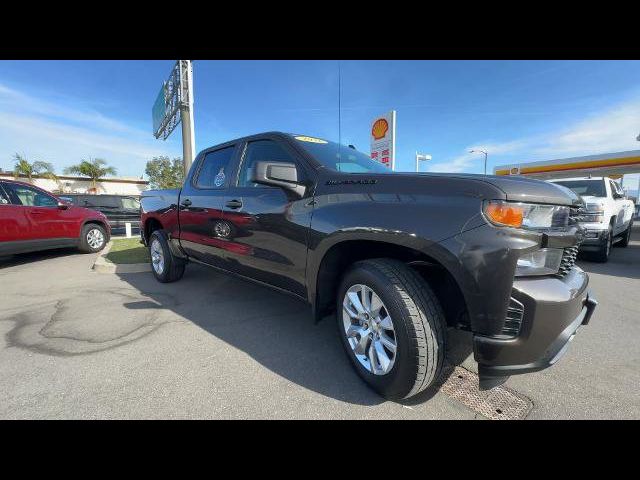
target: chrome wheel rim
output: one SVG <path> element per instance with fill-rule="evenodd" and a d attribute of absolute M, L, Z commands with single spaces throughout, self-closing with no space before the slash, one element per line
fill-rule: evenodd
<path fill-rule="evenodd" d="M 104 241 L 104 236 L 99 229 L 91 229 L 87 234 L 87 242 L 89 246 L 93 249 L 98 249 L 103 245 Z"/>
<path fill-rule="evenodd" d="M 154 270 L 157 274 L 162 274 L 164 267 L 164 256 L 162 248 L 159 241 L 154 239 L 152 242 L 150 251 L 151 255 L 152 266 Z"/>
<path fill-rule="evenodd" d="M 355 284 L 348 289 L 343 300 L 343 324 L 348 343 L 360 364 L 370 372 L 376 375 L 384 375 L 390 372 L 395 362 L 397 347 L 397 341 L 392 319 L 386 307 L 374 290 L 364 284 Z"/>

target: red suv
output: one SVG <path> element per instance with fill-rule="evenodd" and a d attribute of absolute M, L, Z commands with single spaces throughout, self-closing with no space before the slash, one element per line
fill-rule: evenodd
<path fill-rule="evenodd" d="M 62 201 L 47 191 L 29 184 L 16 181 L 0 180 L 0 256 L 66 247 L 77 247 L 81 252 L 91 253 L 101 251 L 109 240 L 111 232 L 108 222 L 104 214 L 94 210 L 74 206 Z"/>

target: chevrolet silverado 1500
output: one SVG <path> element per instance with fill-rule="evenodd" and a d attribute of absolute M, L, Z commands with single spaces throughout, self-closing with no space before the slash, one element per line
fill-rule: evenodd
<path fill-rule="evenodd" d="M 443 367 L 448 327 L 472 331 L 481 389 L 491 388 L 512 375 L 545 369 L 559 359 L 580 326 L 588 323 L 596 304 L 588 289 L 588 275 L 574 264 L 581 233 L 575 219 L 582 202 L 573 192 L 544 181 L 464 174 L 418 174 L 393 172 L 357 150 L 318 138 L 272 132 L 234 140 L 199 152 L 181 189 L 149 191 L 142 193 L 142 240 L 149 247 L 153 274 L 161 283 L 180 280 L 188 262 L 203 264 L 258 282 L 299 297 L 310 304 L 316 320 L 335 313 L 339 337 L 355 370 L 370 386 L 387 398 L 398 399 L 415 395 L 437 381 Z"/>
<path fill-rule="evenodd" d="M 580 195 L 585 203 L 585 210 L 582 214 L 580 224 L 585 231 L 585 237 L 580 246 L 580 250 L 594 253 L 595 259 L 601 262 L 608 261 L 612 245 L 616 243 L 622 247 L 627 247 L 631 237 L 635 207 L 634 202 L 626 197 L 620 185 L 612 179 L 607 177 L 589 177 L 585 178 L 573 178 L 550 181 L 568 188 Z"/>

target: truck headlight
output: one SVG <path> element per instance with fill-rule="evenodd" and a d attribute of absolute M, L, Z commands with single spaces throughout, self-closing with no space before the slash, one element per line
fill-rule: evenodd
<path fill-rule="evenodd" d="M 517 261 L 515 276 L 550 275 L 558 272 L 561 263 L 564 250 L 555 248 L 545 248 L 523 254 Z"/>
<path fill-rule="evenodd" d="M 601 223 L 604 218 L 604 205 L 595 203 L 588 203 L 586 206 L 587 213 L 582 216 L 584 222 L 595 223 Z"/>
<path fill-rule="evenodd" d="M 492 224 L 499 226 L 504 226 L 534 230 L 554 228 L 564 228 L 568 226 L 569 212 L 569 207 L 549 205 L 521 203 L 517 202 L 497 201 L 485 201 L 483 208 L 484 215 Z"/>

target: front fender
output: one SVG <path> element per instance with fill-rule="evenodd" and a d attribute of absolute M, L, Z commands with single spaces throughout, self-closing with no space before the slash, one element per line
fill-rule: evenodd
<path fill-rule="evenodd" d="M 309 251 L 306 271 L 308 290 L 308 300 L 315 312 L 318 307 L 317 300 L 320 279 L 319 278 L 321 266 L 323 261 L 334 247 L 341 246 L 348 242 L 359 242 L 366 241 L 379 243 L 382 245 L 397 246 L 412 250 L 421 258 L 428 257 L 445 268 L 453 277 L 456 282 L 462 281 L 464 273 L 459 262 L 448 248 L 440 243 L 417 236 L 412 233 L 402 231 L 377 228 L 356 227 L 343 229 L 326 236 Z"/>

